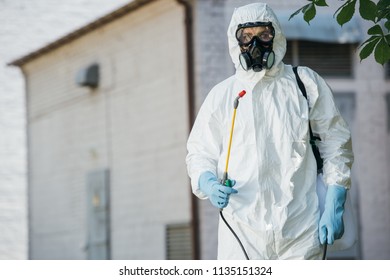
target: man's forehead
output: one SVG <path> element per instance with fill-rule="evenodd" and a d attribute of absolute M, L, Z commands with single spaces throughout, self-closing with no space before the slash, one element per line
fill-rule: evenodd
<path fill-rule="evenodd" d="M 266 26 L 259 26 L 255 27 L 250 27 L 242 28 L 243 33 L 248 34 L 246 33 L 251 34 L 256 34 L 260 32 L 267 31 L 265 30 L 270 30 L 270 28 Z"/>

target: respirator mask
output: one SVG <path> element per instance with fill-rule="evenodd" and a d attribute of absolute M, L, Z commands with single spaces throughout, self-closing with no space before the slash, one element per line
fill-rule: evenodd
<path fill-rule="evenodd" d="M 247 71 L 251 69 L 255 72 L 259 72 L 264 69 L 270 69 L 273 65 L 275 61 L 275 54 L 272 49 L 275 32 L 271 22 L 248 22 L 250 23 L 239 24 L 236 33 L 236 38 L 239 44 L 241 52 L 239 58 L 242 68 Z"/>

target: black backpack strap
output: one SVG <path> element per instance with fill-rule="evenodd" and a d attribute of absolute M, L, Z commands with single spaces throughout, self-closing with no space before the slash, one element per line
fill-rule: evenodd
<path fill-rule="evenodd" d="M 309 121 L 309 122 L 310 143 L 317 163 L 317 171 L 318 173 L 322 173 L 323 164 L 323 160 L 321 156 L 317 145 L 316 144 L 316 140 L 322 140 L 318 137 L 315 137 L 313 134 L 310 123 L 310 119 Z M 304 85 L 298 74 L 298 71 L 296 65 L 293 69 L 298 85 L 303 95 L 308 100 L 306 90 Z"/>
<path fill-rule="evenodd" d="M 303 83 L 298 74 L 298 67 L 296 66 L 293 67 L 294 74 L 295 74 L 298 85 L 304 97 L 307 99 L 307 95 L 305 87 Z"/>

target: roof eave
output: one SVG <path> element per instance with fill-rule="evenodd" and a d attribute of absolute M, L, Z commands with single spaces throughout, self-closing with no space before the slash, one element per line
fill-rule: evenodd
<path fill-rule="evenodd" d="M 133 1 L 110 13 L 76 30 L 45 46 L 26 55 L 7 63 L 7 65 L 21 67 L 27 63 L 43 55 L 81 37 L 86 34 L 101 27 L 102 26 L 120 18 L 125 15 L 143 6 L 148 3 L 155 1 L 156 0 L 133 0 Z"/>

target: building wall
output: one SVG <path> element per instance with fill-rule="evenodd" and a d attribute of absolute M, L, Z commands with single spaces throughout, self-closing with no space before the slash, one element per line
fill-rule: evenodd
<path fill-rule="evenodd" d="M 386 96 L 389 92 L 390 86 L 390 80 L 385 80 L 384 73 L 384 68 L 376 63 L 372 57 L 360 63 L 358 57 L 356 60 L 356 83 L 352 86 L 356 93 L 357 101 L 355 135 L 354 143 L 355 153 L 355 169 L 357 180 L 357 187 L 359 190 L 359 212 L 360 232 L 362 251 L 362 258 L 367 259 L 390 259 L 390 197 L 389 166 L 389 147 L 388 143 L 389 137 L 388 123 L 389 109 L 386 103 Z"/>
<path fill-rule="evenodd" d="M 116 259 L 164 259 L 166 254 L 165 241 L 165 225 L 190 222 L 190 212 L 188 182 L 184 164 L 186 139 L 188 132 L 188 118 L 185 59 L 184 20 L 184 9 L 174 0 L 163 0 L 148 4 L 137 10 L 25 65 L 28 97 L 30 213 L 30 258 L 35 259 L 86 259 L 86 234 L 87 230 L 86 201 L 86 176 L 90 171 L 108 168 L 110 172 L 110 216 L 111 258 Z M 78 70 L 96 61 L 100 66 L 101 82 L 96 90 L 77 87 L 73 79 Z"/>
<path fill-rule="evenodd" d="M 0 5 L 0 120 L 0 251 L 0 259 L 24 259 L 28 258 L 27 210 L 26 138 L 25 125 L 25 87 L 21 71 L 14 67 L 8 67 L 6 64 L 13 59 L 40 47 L 70 31 L 123 4 L 129 0 L 100 1 L 94 0 L 70 0 L 61 2 L 48 0 L 37 0 L 33 1 L 25 0 L 1 0 Z"/>
<path fill-rule="evenodd" d="M 232 68 L 227 59 L 228 54 L 225 21 L 225 1 L 221 0 L 210 1 L 204 0 L 194 1 L 194 24 L 195 64 L 195 80 L 196 84 L 195 89 L 195 101 L 196 107 L 195 112 L 197 113 L 204 99 L 212 87 L 218 82 L 222 81 L 230 75 Z M 197 200 L 199 215 L 200 259 L 216 259 L 217 254 L 216 250 L 217 242 L 217 231 L 218 211 L 212 206 L 208 200 Z"/>

